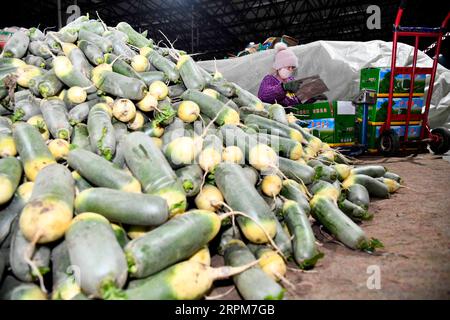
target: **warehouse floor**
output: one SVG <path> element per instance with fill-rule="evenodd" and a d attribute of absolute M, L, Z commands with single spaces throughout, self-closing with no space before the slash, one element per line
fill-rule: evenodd
<path fill-rule="evenodd" d="M 382 241 L 385 247 L 372 255 L 366 253 L 353 251 L 323 237 L 317 228 L 318 240 L 323 243 L 322 250 L 326 255 L 312 272 L 305 273 L 291 270 L 296 266 L 291 262 L 286 278 L 296 286 L 295 290 L 289 288 L 288 299 L 450 299 L 450 162 L 430 154 L 425 154 L 416 157 L 398 158 L 367 157 L 363 159 L 365 164 L 382 164 L 392 171 L 402 176 L 406 187 L 401 189 L 389 199 L 372 201 L 369 209 L 375 214 L 373 221 L 363 223 L 362 227 L 369 237 L 373 237 Z M 210 293 L 211 297 L 223 294 L 231 289 L 231 282 L 223 281 Z M 379 267 L 380 289 L 369 289 L 367 284 L 374 284 L 374 271 Z M 233 290 L 221 299 L 240 299 L 237 291 Z M 214 256 L 212 265 L 219 265 L 224 262 L 220 256 Z"/>

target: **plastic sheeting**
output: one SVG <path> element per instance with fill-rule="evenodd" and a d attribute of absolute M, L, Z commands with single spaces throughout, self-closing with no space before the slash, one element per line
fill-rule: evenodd
<path fill-rule="evenodd" d="M 296 77 L 301 78 L 318 74 L 330 89 L 326 94 L 330 100 L 352 100 L 359 92 L 360 69 L 368 67 L 389 67 L 391 62 L 392 42 L 387 42 L 376 40 L 367 42 L 319 41 L 297 46 L 291 48 L 299 59 L 299 66 Z M 226 79 L 234 82 L 256 95 L 261 81 L 266 74 L 272 72 L 271 68 L 274 56 L 274 50 L 268 50 L 237 58 L 220 60 L 200 61 L 201 66 L 210 71 L 214 71 L 216 66 Z M 438 65 L 429 116 L 429 121 L 432 128 L 443 126 L 450 128 L 450 70 Z M 397 66 L 410 66 L 413 58 L 414 48 L 401 42 L 398 47 Z M 432 67 L 432 59 L 420 50 L 418 56 L 418 67 Z"/>

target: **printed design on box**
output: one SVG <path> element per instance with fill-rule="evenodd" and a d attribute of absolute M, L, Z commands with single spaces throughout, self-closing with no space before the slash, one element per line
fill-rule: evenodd
<path fill-rule="evenodd" d="M 390 68 L 366 68 L 361 70 L 360 84 L 360 88 L 372 89 L 377 91 L 377 93 L 389 93 L 390 81 L 391 73 Z M 411 76 L 407 74 L 397 74 L 394 79 L 394 84 L 393 93 L 409 93 L 411 84 Z M 413 93 L 424 93 L 426 75 L 422 74 L 415 75 L 414 88 Z"/>

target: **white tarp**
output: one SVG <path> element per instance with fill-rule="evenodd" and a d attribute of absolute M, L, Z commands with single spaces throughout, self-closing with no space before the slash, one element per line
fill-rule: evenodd
<path fill-rule="evenodd" d="M 360 69 L 368 67 L 390 67 L 392 43 L 376 40 L 367 42 L 321 41 L 313 42 L 308 44 L 291 47 L 299 59 L 299 67 L 296 77 L 301 78 L 318 74 L 324 81 L 330 90 L 326 95 L 332 100 L 352 100 L 359 92 Z M 274 50 L 268 50 L 241 57 L 232 59 L 216 60 L 217 68 L 227 80 L 235 82 L 256 95 L 261 81 L 266 74 L 270 73 L 274 55 Z M 450 71 L 439 64 L 436 76 L 429 117 L 431 127 L 445 126 L 450 128 Z M 402 66 L 411 65 L 413 56 L 414 48 L 408 45 L 400 43 L 398 47 L 397 65 Z M 424 53 L 419 51 L 418 56 L 418 67 L 432 67 L 432 59 Z M 198 62 L 207 70 L 214 71 L 214 60 Z"/>

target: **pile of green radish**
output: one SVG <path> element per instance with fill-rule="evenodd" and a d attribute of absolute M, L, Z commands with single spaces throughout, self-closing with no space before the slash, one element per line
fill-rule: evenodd
<path fill-rule="evenodd" d="M 287 264 L 309 270 L 324 256 L 312 228 L 314 224 L 324 227 L 324 231 L 350 249 L 370 252 L 383 245 L 378 240 L 368 237 L 359 224 L 371 218 L 368 197 L 387 198 L 400 187 L 400 177 L 381 166 L 352 166 L 348 159 L 297 124 L 295 116 L 287 114 L 282 106 L 265 104 L 248 91 L 224 79 L 219 71 L 210 72 L 199 67 L 189 55 L 172 47 L 159 46 L 124 22 L 109 28 L 101 21 L 82 16 L 56 32 L 43 33 L 38 29 L 20 29 L 8 40 L 0 57 L 0 299 L 207 299 L 215 280 L 230 278 L 243 299 L 285 299 L 292 284 L 286 277 Z M 225 266 L 211 267 L 211 255 L 223 255 Z"/>

